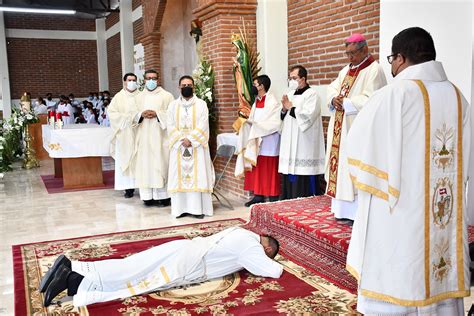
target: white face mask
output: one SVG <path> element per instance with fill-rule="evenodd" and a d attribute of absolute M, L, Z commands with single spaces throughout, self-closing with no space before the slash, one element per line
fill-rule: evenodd
<path fill-rule="evenodd" d="M 299 84 L 298 84 L 297 80 L 292 79 L 292 80 L 289 81 L 288 86 L 290 90 L 295 90 L 297 89 Z"/>
<path fill-rule="evenodd" d="M 130 91 L 135 91 L 137 89 L 137 85 L 136 81 L 128 81 L 127 84 L 127 89 Z"/>

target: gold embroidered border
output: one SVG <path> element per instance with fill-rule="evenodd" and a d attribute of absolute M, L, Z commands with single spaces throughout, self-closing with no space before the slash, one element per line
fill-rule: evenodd
<path fill-rule="evenodd" d="M 360 278 L 359 274 L 353 267 L 348 264 L 346 264 L 346 269 L 358 282 L 359 284 L 360 282 Z"/>
<path fill-rule="evenodd" d="M 378 197 L 386 201 L 388 201 L 388 193 L 382 191 L 372 186 L 359 182 L 356 180 L 357 181 L 355 184 L 356 188 L 369 193 Z"/>
<path fill-rule="evenodd" d="M 383 294 L 362 289 L 361 288 L 360 293 L 364 296 L 386 302 L 403 306 L 420 307 L 426 306 L 440 301 L 452 298 L 460 298 L 465 297 L 470 295 L 470 291 L 460 291 L 448 292 L 433 296 L 434 297 L 429 297 L 423 300 L 406 300 Z"/>
<path fill-rule="evenodd" d="M 181 157 L 180 150 L 177 150 L 177 160 L 178 178 L 178 188 L 180 191 L 182 187 L 181 178 L 182 175 L 181 170 Z"/>
<path fill-rule="evenodd" d="M 194 130 L 195 130 L 200 134 L 201 134 L 204 140 L 208 141 L 208 138 L 207 133 L 200 129 L 201 128 L 195 127 Z"/>
<path fill-rule="evenodd" d="M 425 158 L 424 160 L 425 166 L 424 187 L 425 185 L 424 203 L 425 205 L 424 210 L 425 214 L 424 219 L 424 261 L 425 293 L 427 299 L 431 296 L 430 291 L 430 136 L 431 132 L 430 121 L 430 105 L 429 96 L 425 86 L 424 85 L 421 80 L 415 80 L 415 82 L 419 87 L 423 96 L 424 104 L 425 133 Z"/>
<path fill-rule="evenodd" d="M 132 282 L 127 282 L 127 287 L 133 297 L 134 295 L 135 297 L 136 293 L 131 283 Z"/>
<path fill-rule="evenodd" d="M 198 142 L 205 148 L 208 146 L 207 142 L 204 141 L 198 136 L 193 133 L 191 133 L 190 136 L 192 137 Z"/>
<path fill-rule="evenodd" d="M 393 187 L 389 185 L 388 190 L 389 194 L 390 194 L 396 198 L 399 198 L 400 192 L 396 189 Z"/>
<path fill-rule="evenodd" d="M 208 193 L 212 193 L 214 191 L 211 189 L 174 189 L 172 190 L 168 190 L 169 193 L 174 193 L 185 192 L 183 193 L 192 192 Z"/>
<path fill-rule="evenodd" d="M 457 114 L 458 122 L 457 126 L 458 132 L 457 139 L 457 167 L 458 171 L 457 176 L 457 191 L 456 202 L 457 206 L 456 241 L 457 263 L 458 279 L 458 290 L 465 290 L 464 273 L 464 262 L 463 239 L 463 193 L 464 189 L 463 180 L 463 145 L 462 147 L 463 140 L 462 127 L 463 129 L 462 114 L 462 102 L 460 93 L 457 87 L 453 85 L 455 89 L 457 98 Z"/>
<path fill-rule="evenodd" d="M 170 281 L 170 279 L 166 271 L 164 266 L 161 266 L 160 269 L 160 271 L 164 278 L 166 283 L 169 283 Z"/>
<path fill-rule="evenodd" d="M 385 172 L 373 166 L 364 163 L 359 160 L 348 158 L 349 165 L 350 164 L 354 166 L 359 167 L 360 170 L 367 172 L 376 176 L 381 179 L 389 181 L 388 180 L 388 174 Z"/>
<path fill-rule="evenodd" d="M 198 177 L 198 173 L 197 148 L 193 148 L 193 160 L 194 166 L 193 164 L 194 178 L 194 182 L 193 189 L 195 190 L 197 189 Z"/>

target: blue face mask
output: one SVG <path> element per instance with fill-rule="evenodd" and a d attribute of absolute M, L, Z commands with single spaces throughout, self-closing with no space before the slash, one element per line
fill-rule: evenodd
<path fill-rule="evenodd" d="M 89 96 L 89 98 L 88 99 L 92 101 L 93 100 L 93 96 Z"/>
<path fill-rule="evenodd" d="M 147 80 L 146 83 L 146 88 L 150 91 L 154 90 L 155 88 L 156 90 L 157 85 L 157 81 L 153 80 Z"/>

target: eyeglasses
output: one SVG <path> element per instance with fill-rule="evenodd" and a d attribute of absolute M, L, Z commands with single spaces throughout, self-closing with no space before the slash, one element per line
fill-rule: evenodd
<path fill-rule="evenodd" d="M 152 77 L 150 78 L 145 78 L 145 80 L 150 80 L 157 81 L 158 79 L 158 77 Z"/>
<path fill-rule="evenodd" d="M 345 53 L 347 57 L 354 57 L 364 46 L 361 47 L 355 50 L 351 51 L 346 51 Z"/>
<path fill-rule="evenodd" d="M 389 64 L 392 64 L 394 60 L 399 53 L 394 53 L 396 54 L 392 54 L 388 56 L 387 55 L 387 60 Z"/>

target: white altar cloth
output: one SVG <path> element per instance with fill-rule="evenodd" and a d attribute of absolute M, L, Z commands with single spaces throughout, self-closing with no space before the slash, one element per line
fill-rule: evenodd
<path fill-rule="evenodd" d="M 51 158 L 74 158 L 85 157 L 110 156 L 110 146 L 113 135 L 113 130 L 109 127 L 104 127 L 99 125 L 89 124 L 73 124 L 66 125 L 61 129 L 51 129 L 49 125 L 42 125 L 43 146 Z"/>

